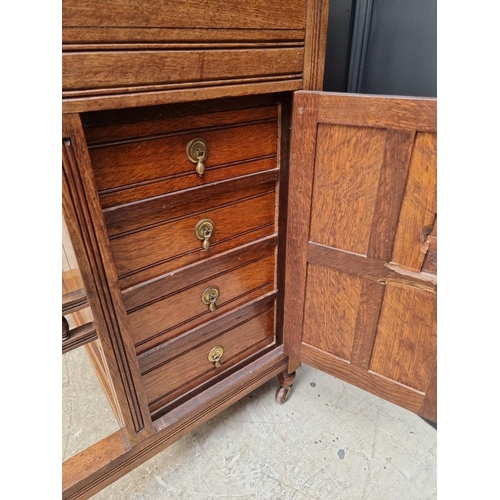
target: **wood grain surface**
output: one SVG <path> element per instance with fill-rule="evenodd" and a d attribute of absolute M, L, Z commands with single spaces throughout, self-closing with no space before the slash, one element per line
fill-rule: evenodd
<path fill-rule="evenodd" d="M 109 235 L 112 239 L 121 234 L 132 233 L 145 228 L 150 228 L 169 220 L 179 219 L 189 214 L 200 213 L 200 206 L 207 210 L 229 205 L 238 200 L 254 197 L 265 192 L 273 192 L 280 173 L 276 168 L 266 172 L 248 175 L 181 191 L 158 196 L 104 210 L 104 215 Z"/>
<path fill-rule="evenodd" d="M 301 346 L 307 264 L 307 248 L 313 184 L 318 106 L 317 108 L 318 94 L 310 93 L 304 93 L 297 99 L 299 94 L 295 94 L 292 121 L 293 130 L 291 143 L 289 181 L 287 226 L 285 291 L 284 308 L 284 345 L 285 351 L 292 359 L 299 360 Z"/>
<path fill-rule="evenodd" d="M 307 0 L 306 23 L 305 51 L 304 58 L 304 67 L 303 71 L 304 77 L 303 90 L 322 90 L 323 86 L 324 70 L 324 66 L 326 54 L 327 33 L 329 13 L 330 0 Z"/>
<path fill-rule="evenodd" d="M 62 70 L 63 92 L 71 91 L 71 96 L 88 95 L 87 90 L 94 90 L 100 94 L 108 94 L 110 88 L 119 89 L 120 93 L 129 90 L 176 84 L 191 82 L 211 82 L 219 80 L 233 80 L 266 76 L 278 77 L 282 75 L 301 75 L 304 51 L 300 46 L 299 47 L 268 48 L 212 50 L 164 50 L 80 52 L 64 52 L 62 59 Z M 113 72 L 108 71 L 113 66 Z M 88 71 L 83 68 L 93 68 Z"/>
<path fill-rule="evenodd" d="M 416 130 L 424 132 L 436 132 L 437 126 L 437 99 L 425 98 L 420 98 L 366 95 L 360 94 L 338 94 L 332 99 L 333 93 L 319 93 L 319 99 L 318 118 L 320 123 L 336 124 L 365 127 L 388 128 L 400 130 Z"/>
<path fill-rule="evenodd" d="M 189 132 L 194 133 L 206 129 L 217 129 L 246 124 L 277 120 L 278 115 L 277 98 L 272 96 L 261 96 L 260 98 L 236 99 L 228 99 L 194 103 L 148 107 L 135 110 L 116 110 L 88 114 L 83 119 L 85 134 L 89 147 L 93 147 L 103 144 L 152 137 L 152 138 Z"/>
<path fill-rule="evenodd" d="M 108 244 L 103 215 L 100 209 L 98 197 L 80 118 L 76 115 L 70 115 L 63 118 L 63 212 L 71 242 L 74 248 L 89 304 L 92 310 L 95 325 L 106 360 L 109 375 L 112 382 L 117 407 L 120 412 L 119 421 L 123 423 L 123 431 L 131 444 L 136 444 L 145 439 L 153 433 L 153 427 L 140 377 L 140 372 L 128 326 L 128 322 L 118 286 L 117 278 Z"/>
<path fill-rule="evenodd" d="M 396 263 L 411 271 L 420 272 L 429 246 L 427 235 L 433 230 L 437 209 L 437 139 L 436 134 L 428 133 L 418 133 L 415 139 L 415 145 L 410 164 L 408 178 L 402 204 L 391 261 Z"/>
<path fill-rule="evenodd" d="M 370 239 L 367 253 L 368 257 L 387 262 L 390 258 L 396 232 L 407 175 L 415 137 L 415 131 L 388 129 L 385 141 L 383 162 L 381 168 L 376 199 L 370 233 Z"/>
<path fill-rule="evenodd" d="M 201 281 L 208 279 L 212 276 L 217 276 L 255 260 L 259 260 L 274 253 L 277 242 L 277 235 L 272 235 L 233 249 L 218 255 L 213 255 L 193 264 L 139 284 L 123 291 L 123 302 L 128 313 L 143 306 L 158 300 Z"/>
<path fill-rule="evenodd" d="M 436 330 L 436 296 L 431 292 L 413 286 L 396 282 L 388 282 L 385 286 L 385 291 L 378 325 L 378 329 L 370 364 L 370 370 L 417 390 L 424 392 L 429 384 L 436 358 L 437 343 Z"/>
<path fill-rule="evenodd" d="M 285 300 L 285 315 L 294 319 L 290 344 L 285 343 L 285 352 L 305 362 L 418 413 L 422 411 L 435 420 L 436 397 L 434 368 L 436 360 L 436 234 L 436 100 L 367 96 L 356 96 L 300 92 L 295 95 L 296 115 L 303 136 L 292 135 L 291 167 L 289 210 L 294 216 L 288 223 L 288 232 L 301 237 L 300 242 L 289 240 L 289 245 L 298 255 L 287 261 L 286 294 L 293 294 L 293 299 Z M 316 145 L 305 147 L 303 137 L 312 137 L 316 132 Z M 309 200 L 310 186 L 303 176 L 313 177 L 312 204 Z M 305 166 L 300 157 L 304 152 L 311 164 Z M 304 121 L 306 113 L 317 118 Z M 305 298 L 299 291 L 306 288 Z"/>
<path fill-rule="evenodd" d="M 218 374 L 234 364 L 239 358 L 248 356 L 264 345 L 270 344 L 274 339 L 274 310 L 270 309 L 269 311 L 245 321 L 231 330 L 221 332 L 218 336 L 204 340 L 191 340 L 195 344 L 187 350 L 180 353 L 174 346 L 170 360 L 159 367 L 143 376 L 144 384 L 151 410 L 167 403 L 175 397 L 175 391 L 181 387 L 183 392 L 198 384 Z M 224 351 L 221 361 L 221 365 L 218 369 L 208 359 L 208 353 L 215 346 L 222 346 Z"/>
<path fill-rule="evenodd" d="M 377 281 L 371 281 L 366 279 L 362 279 L 356 319 L 356 323 L 351 350 L 350 363 L 362 369 L 368 370 L 372 354 L 374 342 L 377 334 L 377 327 L 385 288 L 383 284 Z"/>
<path fill-rule="evenodd" d="M 308 264 L 307 283 L 305 303 L 303 334 L 303 342 L 313 345 L 338 357 L 350 361 L 362 284 L 363 280 L 357 277 L 312 264 Z"/>
<path fill-rule="evenodd" d="M 167 0 L 163 2 L 137 2 L 133 0 L 108 0 L 96 3 L 95 0 L 66 0 L 63 5 L 62 22 L 63 26 L 90 27 L 118 27 L 135 28 L 139 27 L 186 28 L 198 28 L 276 29 L 304 29 L 306 0 L 276 0 L 272 3 L 265 0 L 257 0 L 242 3 L 238 0 L 226 0 L 222 2 L 215 0 L 192 0 L 181 2 L 174 0 Z"/>
<path fill-rule="evenodd" d="M 264 258 L 239 267 L 227 273 L 208 278 L 192 286 L 179 291 L 175 290 L 164 298 L 146 306 L 135 310 L 129 313 L 129 320 L 132 335 L 138 354 L 148 350 L 194 327 L 218 317 L 223 313 L 255 298 L 275 289 L 274 276 L 275 257 L 274 253 Z M 207 305 L 202 303 L 201 298 L 203 291 L 210 286 L 217 286 L 220 290 L 220 295 L 217 301 L 217 308 L 214 312 L 210 312 Z"/>
<path fill-rule="evenodd" d="M 382 129 L 373 129 L 362 127 L 331 126 L 319 124 L 318 129 L 310 230 L 310 239 L 322 244 L 360 254 L 367 254 L 373 216 L 377 197 L 378 181 L 383 160 L 386 131 Z"/>
<path fill-rule="evenodd" d="M 272 291 L 262 296 L 250 301 L 239 307 L 231 310 L 219 316 L 215 319 L 205 322 L 194 328 L 157 347 L 138 356 L 141 372 L 143 376 L 159 367 L 177 355 L 189 350 L 202 342 L 207 341 L 218 336 L 222 332 L 228 331 L 233 329 L 237 326 L 275 307 L 276 299 L 276 291 Z"/>
<path fill-rule="evenodd" d="M 251 97 L 258 95 L 295 91 L 303 87 L 302 76 L 293 74 L 276 77 L 243 78 L 231 80 L 222 80 L 207 82 L 194 82 L 183 84 L 173 84 L 140 89 L 123 93 L 123 90 L 116 90 L 110 94 L 92 96 L 92 91 L 79 91 L 80 94 L 90 93 L 88 97 L 63 95 L 62 108 L 63 114 L 67 114 L 127 108 L 130 109 L 176 103 L 187 103 L 196 101 L 246 96 Z"/>
<path fill-rule="evenodd" d="M 211 210 L 205 210 L 149 228 L 110 240 L 111 251 L 121 283 L 121 288 L 126 288 L 191 263 L 206 259 L 207 257 L 274 233 L 275 192 L 270 192 Z M 202 243 L 195 235 L 196 224 L 202 219 L 211 219 L 215 224 L 215 230 L 211 240 L 211 248 L 207 251 L 203 250 Z"/>
<path fill-rule="evenodd" d="M 205 165 L 207 179 L 212 168 L 247 160 L 276 154 L 277 125 L 273 122 L 236 126 L 215 130 L 200 130 L 178 135 L 169 135 L 108 145 L 89 149 L 98 189 L 102 193 L 108 190 L 143 182 L 166 178 L 173 175 L 190 174 L 197 177 L 195 166 L 186 156 L 186 146 L 194 138 L 201 137 L 206 140 L 210 149 Z"/>
<path fill-rule="evenodd" d="M 409 387 L 406 387 L 391 380 L 374 373 L 359 368 L 326 351 L 304 343 L 302 346 L 301 358 L 304 363 L 321 370 L 349 383 L 409 410 L 415 413 L 419 413 L 422 404 L 424 400 L 424 394 Z"/>
<path fill-rule="evenodd" d="M 305 33 L 303 29 L 240 29 L 201 27 L 188 29 L 182 28 L 131 27 L 127 28 L 119 27 L 109 27 L 105 29 L 94 27 L 63 26 L 62 33 L 63 50 L 74 50 L 75 46 L 88 49 L 98 47 L 102 50 L 106 47 L 116 48 L 129 45 L 141 45 L 149 47 L 157 45 L 174 44 L 191 47 L 210 44 L 217 47 L 226 45 L 232 47 L 242 44 L 289 43 L 303 43 Z"/>

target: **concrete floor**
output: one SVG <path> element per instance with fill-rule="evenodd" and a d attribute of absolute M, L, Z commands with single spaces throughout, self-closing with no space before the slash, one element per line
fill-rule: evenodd
<path fill-rule="evenodd" d="M 312 368 L 303 365 L 298 372 L 291 397 L 282 407 L 273 400 L 278 380 L 272 380 L 133 471 L 96 495 L 95 500 L 217 499 L 222 498 L 289 500 L 348 500 L 428 500 L 436 498 L 436 430 L 416 415 Z M 89 363 L 84 348 L 63 355 L 63 458 L 67 458 L 119 428 Z"/>

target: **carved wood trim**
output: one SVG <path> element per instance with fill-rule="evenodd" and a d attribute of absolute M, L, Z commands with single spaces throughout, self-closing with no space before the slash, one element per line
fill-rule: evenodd
<path fill-rule="evenodd" d="M 326 352 L 313 346 L 303 343 L 301 353 L 302 361 L 307 364 L 367 391 L 372 393 L 408 410 L 418 414 L 424 399 L 424 394 L 414 389 L 382 376 L 376 373 L 359 368 L 332 354 Z"/>
<path fill-rule="evenodd" d="M 95 327 L 93 322 L 92 322 L 77 327 L 69 331 L 69 337 L 62 341 L 62 355 L 75 349 L 91 342 L 98 338 Z"/>
<path fill-rule="evenodd" d="M 62 103 L 63 114 L 67 114 L 110 109 L 129 108 L 158 105 L 170 103 L 178 103 L 237 96 L 242 96 L 299 90 L 303 88 L 302 75 L 286 75 L 282 78 L 274 77 L 270 80 L 263 78 L 254 81 L 236 80 L 196 83 L 191 87 L 182 88 L 179 84 L 171 89 L 162 89 L 137 92 L 131 92 L 126 94 L 65 98 Z"/>
<path fill-rule="evenodd" d="M 312 201 L 313 173 L 315 159 L 317 128 L 318 98 L 319 94 L 312 93 L 300 95 L 300 105 L 295 100 L 292 122 L 292 142 L 298 146 L 291 150 L 289 180 L 290 186 L 301 186 L 300 190 L 294 189 L 290 190 L 288 194 L 287 238 L 286 251 L 286 284 L 284 304 L 284 338 L 285 354 L 296 360 L 300 360 L 300 351 L 305 299 L 307 260 L 307 250 L 309 231 L 309 221 Z"/>
<path fill-rule="evenodd" d="M 437 288 L 437 278 L 435 274 L 421 273 L 416 273 L 405 270 L 396 265 L 387 264 L 382 261 L 370 260 L 361 255 L 347 252 L 319 244 L 315 243 L 308 243 L 307 256 L 307 261 L 319 265 L 329 267 L 338 271 L 344 271 L 349 268 L 349 275 L 357 276 L 382 283 L 395 280 L 425 289 L 429 291 L 435 292 Z"/>
<path fill-rule="evenodd" d="M 308 0 L 307 4 L 306 21 L 306 31 L 303 76 L 303 90 L 322 90 L 323 86 L 326 45 L 328 21 L 329 0 Z"/>
<path fill-rule="evenodd" d="M 85 308 L 89 306 L 88 305 L 84 290 L 80 289 L 62 295 L 62 316 L 67 315 Z"/>
<path fill-rule="evenodd" d="M 78 262 L 87 295 L 108 367 L 126 435 L 132 445 L 151 435 L 154 431 L 140 377 L 139 367 L 130 335 L 125 309 L 122 301 L 115 269 L 111 257 L 102 212 L 99 205 L 98 197 L 80 118 L 77 114 L 63 117 L 63 211 Z"/>

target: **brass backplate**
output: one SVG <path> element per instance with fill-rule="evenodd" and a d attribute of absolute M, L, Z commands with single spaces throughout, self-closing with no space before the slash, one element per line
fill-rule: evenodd
<path fill-rule="evenodd" d="M 207 141 L 201 137 L 197 137 L 189 141 L 186 147 L 186 153 L 189 160 L 194 163 L 202 162 L 206 160 L 208 156 L 209 152 L 209 146 Z"/>
<path fill-rule="evenodd" d="M 208 355 L 208 360 L 213 363 L 214 363 L 216 368 L 220 367 L 221 365 L 220 361 L 224 353 L 224 348 L 221 346 L 216 346 L 211 349 Z"/>
<path fill-rule="evenodd" d="M 204 290 L 202 294 L 201 299 L 204 304 L 208 305 L 211 312 L 214 312 L 216 308 L 216 302 L 220 295 L 220 289 L 216 286 L 210 286 Z"/>
<path fill-rule="evenodd" d="M 215 224 L 212 220 L 208 219 L 202 219 L 196 224 L 195 229 L 195 234 L 198 239 L 202 241 L 208 238 L 208 239 L 214 234 L 215 228 Z"/>

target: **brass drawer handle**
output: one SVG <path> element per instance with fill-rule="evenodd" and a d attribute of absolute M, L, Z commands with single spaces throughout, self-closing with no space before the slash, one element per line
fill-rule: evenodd
<path fill-rule="evenodd" d="M 215 286 L 210 286 L 204 290 L 202 294 L 201 299 L 204 304 L 209 306 L 209 312 L 214 312 L 216 309 L 216 302 L 219 298 L 220 292 L 219 288 Z"/>
<path fill-rule="evenodd" d="M 219 368 L 221 365 L 221 359 L 224 353 L 224 348 L 221 346 L 216 346 L 211 349 L 208 355 L 208 360 L 213 363 L 214 363 L 215 368 Z"/>
<path fill-rule="evenodd" d="M 186 153 L 188 158 L 192 163 L 196 164 L 196 173 L 201 177 L 203 176 L 205 171 L 205 167 L 204 163 L 208 157 L 209 152 L 209 148 L 208 144 L 206 140 L 200 137 L 193 139 L 189 141 L 186 147 Z"/>
<path fill-rule="evenodd" d="M 215 230 L 215 224 L 212 220 L 208 219 L 201 219 L 197 224 L 195 228 L 195 235 L 199 240 L 203 241 L 202 245 L 203 251 L 208 251 L 210 247 L 210 239 L 213 235 Z"/>

